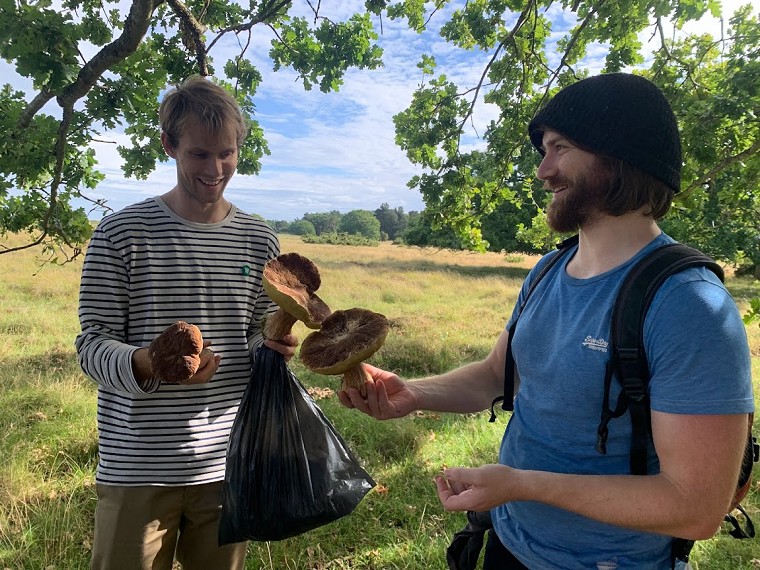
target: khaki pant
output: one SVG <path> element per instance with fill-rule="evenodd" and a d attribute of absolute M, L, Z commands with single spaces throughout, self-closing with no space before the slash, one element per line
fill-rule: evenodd
<path fill-rule="evenodd" d="M 95 516 L 95 533 L 91 566 L 91 570 L 171 570 L 175 555 L 184 570 L 243 570 L 247 546 L 245 542 L 218 547 L 218 528 L 221 509 L 221 482 L 207 484 L 176 487 L 144 486 L 123 486 L 97 485 L 98 499 Z"/>

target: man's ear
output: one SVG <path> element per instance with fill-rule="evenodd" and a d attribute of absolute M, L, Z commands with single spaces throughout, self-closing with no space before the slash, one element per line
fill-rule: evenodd
<path fill-rule="evenodd" d="M 171 158 L 176 158 L 176 154 L 174 149 L 169 140 L 168 136 L 165 132 L 161 132 L 161 142 L 164 149 L 167 155 Z"/>

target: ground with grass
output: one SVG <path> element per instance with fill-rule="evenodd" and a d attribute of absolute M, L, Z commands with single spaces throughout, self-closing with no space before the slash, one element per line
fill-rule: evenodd
<path fill-rule="evenodd" d="M 75 570 L 88 568 L 95 500 L 94 473 L 96 462 L 95 385 L 83 376 L 77 364 L 73 343 L 78 332 L 77 301 L 81 259 L 63 266 L 41 265 L 39 249 L 0 256 L 0 457 L 0 568 L 18 570 Z M 303 535 L 279 542 L 251 544 L 246 569 L 287 570 L 445 570 L 444 552 L 452 534 L 464 526 L 463 514 L 444 513 L 437 499 L 432 477 L 445 465 L 476 465 L 494 461 L 507 418 L 503 413 L 491 424 L 486 412 L 464 416 L 424 413 L 392 422 L 380 422 L 341 407 L 335 397 L 340 378 L 311 374 L 294 358 L 291 368 L 378 483 L 351 515 Z M 405 247 L 384 243 L 376 247 L 305 244 L 293 236 L 282 236 L 283 251 L 297 251 L 319 265 L 323 283 L 318 294 L 334 309 L 367 308 L 387 315 L 392 327 L 385 345 L 370 362 L 412 377 L 441 372 L 486 355 L 509 316 L 521 282 L 537 258 L 533 256 L 466 253 Z M 760 545 L 757 540 L 737 541 L 723 531 L 711 540 L 697 543 L 692 562 L 696 570 L 734 570 L 760 567 Z M 760 295 L 760 282 L 731 276 L 726 283 L 744 313 L 750 297 Z M 760 326 L 747 326 L 753 354 L 753 379 L 760 382 Z M 759 524 L 760 498 L 755 484 L 744 505 Z M 5 246 L 22 243 L 21 235 L 0 239 Z M 310 331 L 297 324 L 295 332 L 302 338 Z"/>

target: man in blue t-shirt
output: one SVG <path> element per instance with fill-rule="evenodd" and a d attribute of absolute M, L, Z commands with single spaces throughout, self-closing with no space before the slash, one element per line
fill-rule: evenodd
<path fill-rule="evenodd" d="M 657 225 L 680 188 L 681 146 L 675 116 L 661 91 L 648 80 L 631 74 L 615 73 L 586 78 L 561 90 L 529 124 L 530 138 L 543 157 L 536 175 L 553 195 L 547 210 L 548 224 L 559 233 L 579 233 L 579 244 L 542 279 L 522 312 L 512 340 L 518 383 L 514 412 L 503 437 L 498 465 L 446 469 L 436 482 L 443 508 L 453 511 L 491 511 L 495 534 L 490 533 L 483 568 L 577 569 L 671 568 L 670 549 L 672 537 L 694 540 L 710 538 L 720 526 L 734 492 L 746 440 L 747 414 L 754 410 L 747 335 L 735 303 L 718 278 L 706 268 L 690 268 L 667 279 L 654 298 L 644 324 L 644 342 L 651 375 L 649 386 L 652 439 L 646 476 L 630 475 L 631 422 L 628 414 L 611 421 L 605 456 L 595 450 L 610 336 L 611 311 L 622 279 L 636 261 L 653 249 L 673 242 Z M 396 375 L 365 364 L 375 382 L 368 382 L 366 399 L 354 388 L 338 394 L 342 403 L 379 419 L 398 418 L 416 410 L 469 413 L 486 409 L 503 391 L 507 341 L 514 314 L 488 357 L 444 374 L 414 381 L 403 381 Z M 548 259 L 542 258 L 528 277 L 516 305 L 524 299 L 528 285 Z M 614 381 L 610 401 L 615 402 L 619 388 Z"/>

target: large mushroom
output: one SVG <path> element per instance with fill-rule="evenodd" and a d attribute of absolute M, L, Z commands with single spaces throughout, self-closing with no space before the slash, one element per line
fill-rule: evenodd
<path fill-rule="evenodd" d="M 311 260 L 297 253 L 286 253 L 269 260 L 265 265 L 263 273 L 263 287 L 269 298 L 278 305 L 278 309 L 267 317 L 264 327 L 264 338 L 278 340 L 289 334 L 296 321 L 301 320 L 308 328 L 319 329 L 322 322 L 331 312 L 328 306 L 315 293 L 321 284 L 318 268 Z"/>
<path fill-rule="evenodd" d="M 168 327 L 149 344 L 149 350 L 151 371 L 154 377 L 166 384 L 182 384 L 191 378 L 197 371 L 200 365 L 200 355 L 203 350 L 203 339 L 200 329 L 195 325 L 182 321 L 177 321 Z"/>
<path fill-rule="evenodd" d="M 366 381 L 371 379 L 362 366 L 362 362 L 374 354 L 383 344 L 388 333 L 389 325 L 384 315 L 361 308 L 335 311 L 322 322 L 321 329 L 310 334 L 303 341 L 300 352 L 300 358 L 304 365 L 314 372 L 326 375 L 343 375 L 342 388 L 353 387 L 357 388 L 363 396 L 366 395 Z"/>

